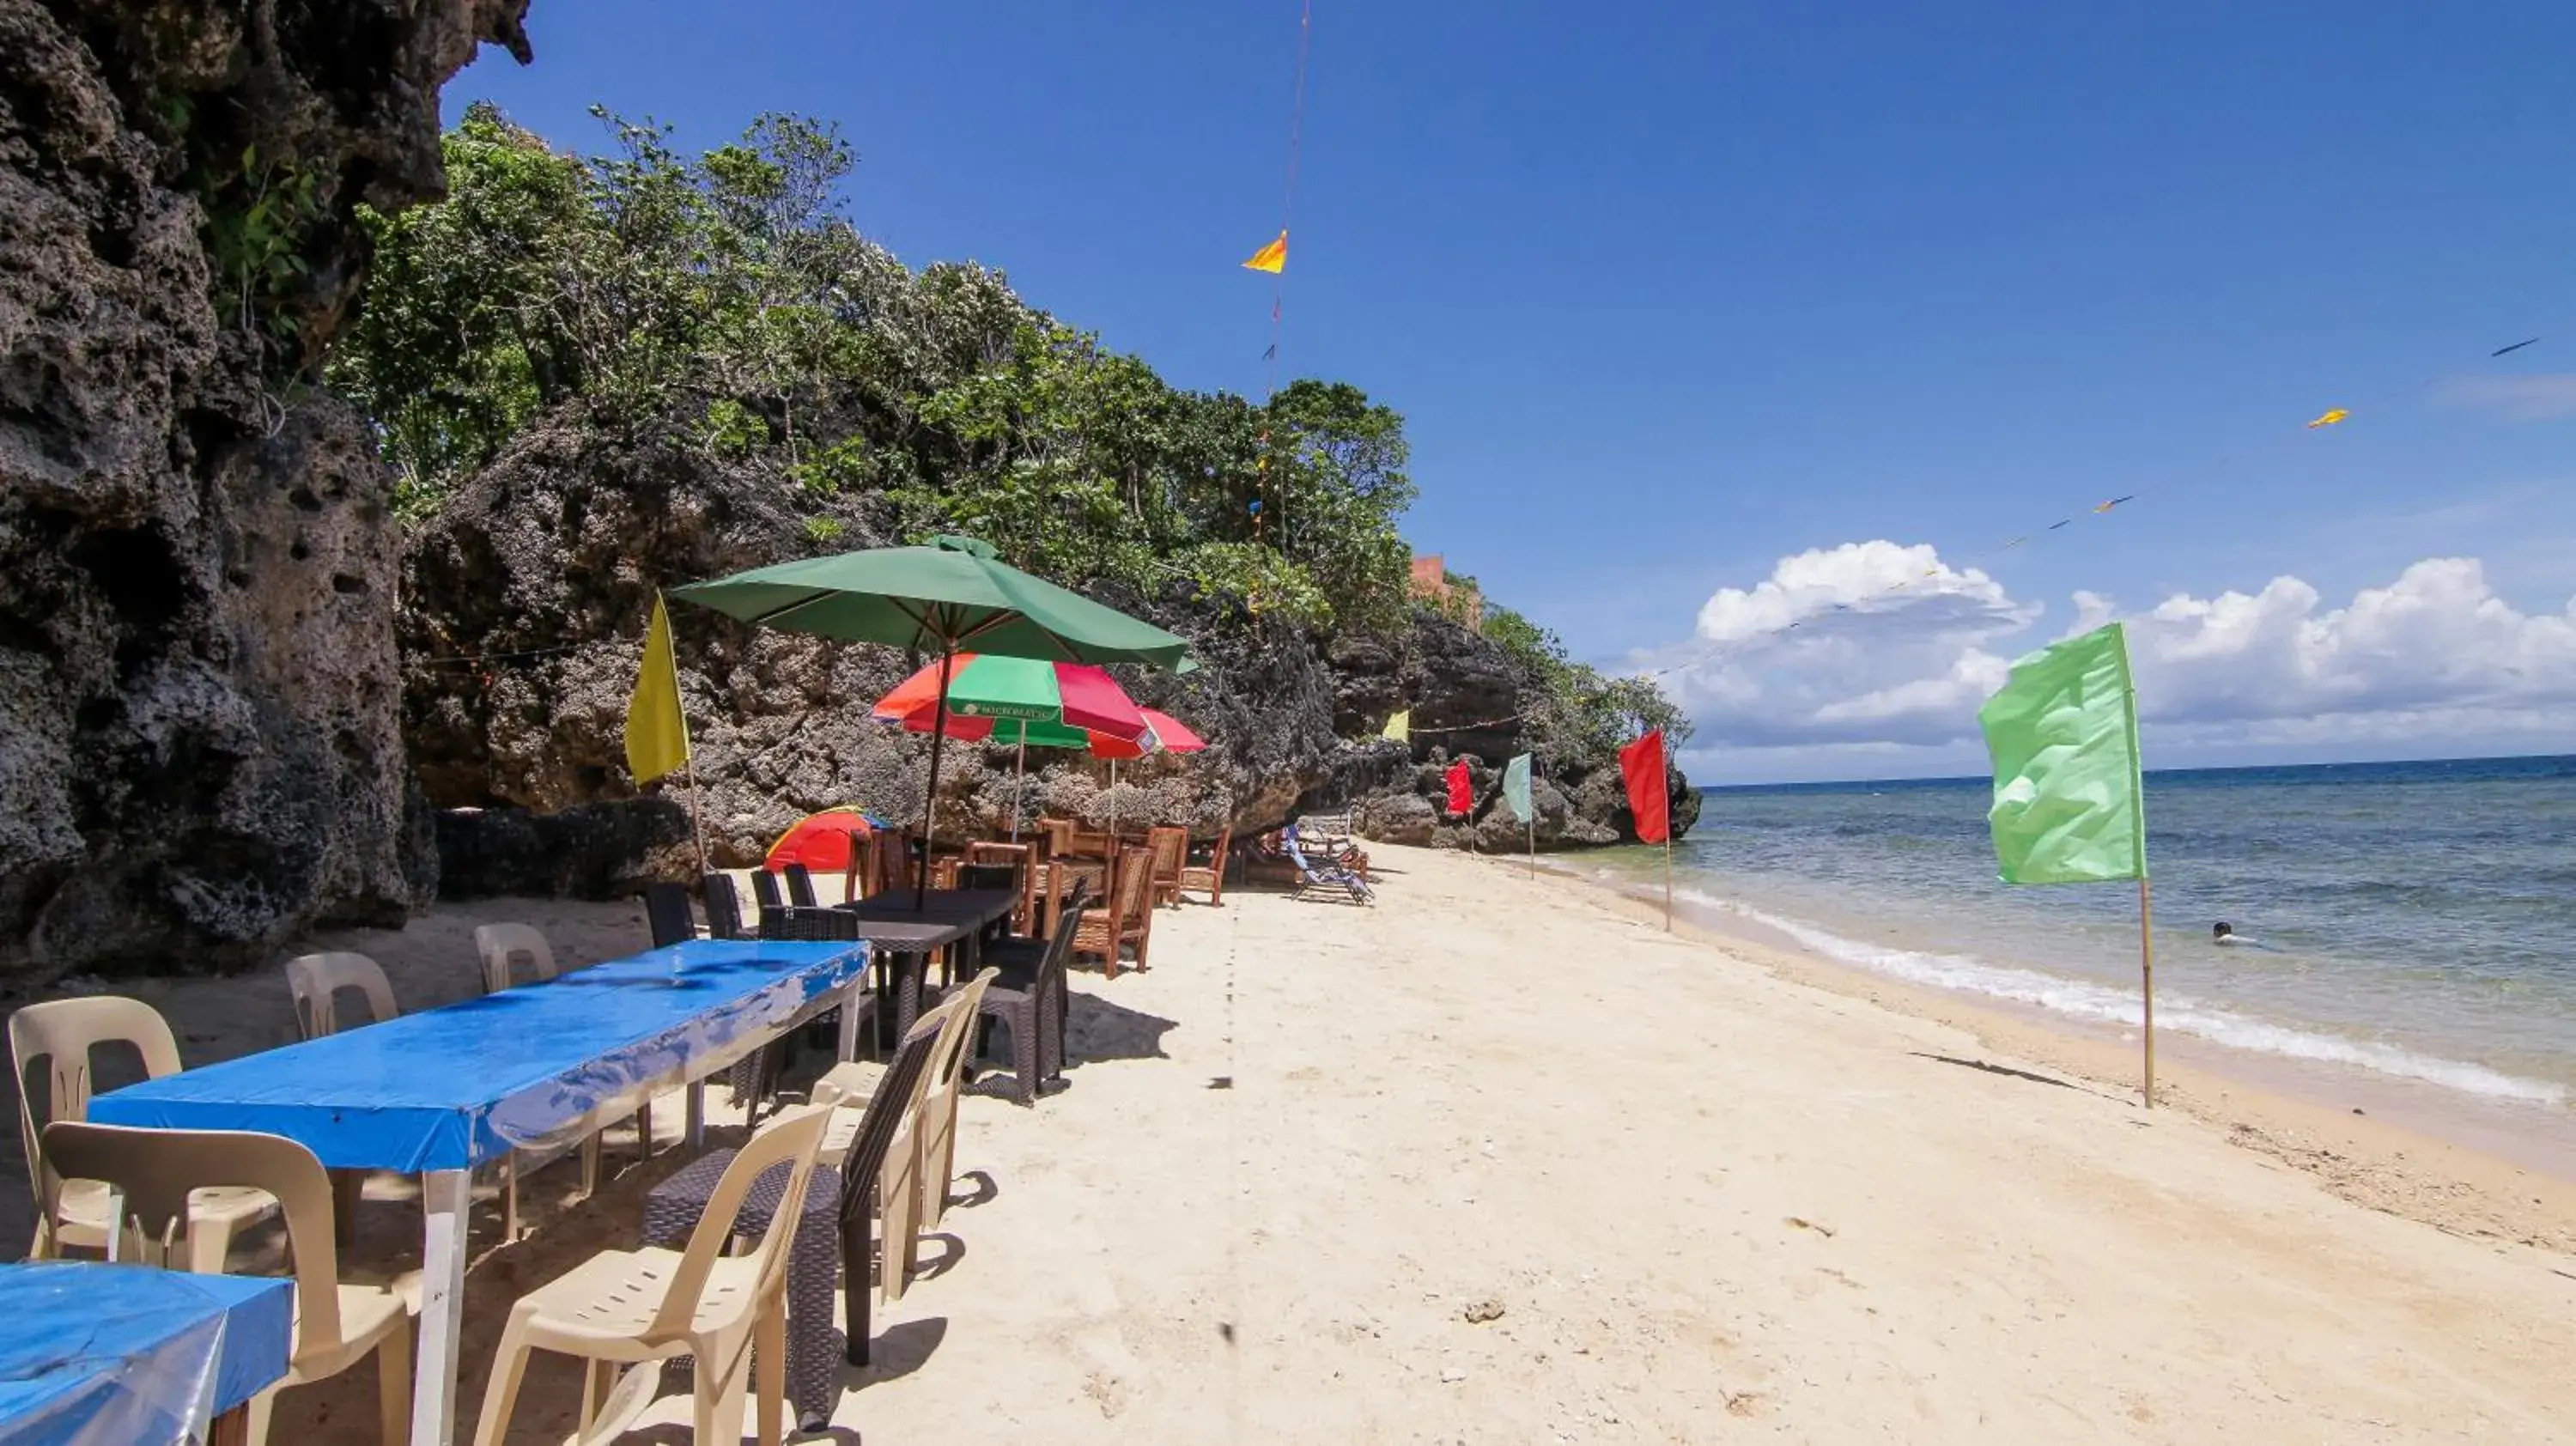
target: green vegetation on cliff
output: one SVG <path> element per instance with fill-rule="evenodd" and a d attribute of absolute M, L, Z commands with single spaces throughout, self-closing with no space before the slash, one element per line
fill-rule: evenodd
<path fill-rule="evenodd" d="M 1156 594 L 1183 579 L 1209 599 L 1325 628 L 1391 632 L 1411 605 L 1399 518 L 1413 497 L 1402 418 L 1348 384 L 1300 379 L 1266 402 L 1172 387 L 1145 364 L 1021 301 L 998 273 L 967 263 L 910 270 L 858 232 L 836 197 L 856 158 L 834 127 L 787 115 L 764 115 L 737 142 L 688 158 L 662 127 L 600 115 L 616 143 L 603 156 L 564 155 L 480 104 L 444 137 L 450 199 L 388 217 L 366 215 L 377 249 L 364 311 L 331 360 L 328 381 L 375 417 L 408 514 L 424 516 L 541 416 L 572 410 L 599 429 L 675 437 L 715 458 L 764 461 L 808 507 L 807 536 L 819 550 L 835 544 L 849 499 L 863 499 L 886 536 L 964 531 L 990 540 L 1017 564 L 1074 584 L 1105 578 Z M 1549 746 L 1594 754 L 1638 721 L 1672 717 L 1651 685 L 1613 682 L 1567 660 L 1553 638 L 1504 612 L 1486 629 L 1543 688 Z"/>

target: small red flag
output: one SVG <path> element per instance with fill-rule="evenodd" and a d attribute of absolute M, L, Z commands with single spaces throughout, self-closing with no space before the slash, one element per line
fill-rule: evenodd
<path fill-rule="evenodd" d="M 1662 734 L 1659 730 L 1647 733 L 1619 751 L 1620 765 L 1638 839 L 1644 843 L 1661 843 L 1667 839 L 1669 825 L 1666 767 Z"/>
<path fill-rule="evenodd" d="M 1467 761 L 1462 758 L 1453 762 L 1446 772 L 1447 792 L 1447 810 L 1450 814 L 1463 816 L 1472 812 L 1473 798 Z"/>

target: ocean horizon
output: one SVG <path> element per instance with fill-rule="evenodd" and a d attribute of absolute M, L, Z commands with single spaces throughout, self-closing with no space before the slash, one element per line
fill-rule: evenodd
<path fill-rule="evenodd" d="M 2146 774 L 2146 816 L 2157 955 L 2157 1028 L 2257 1055 L 2367 1071 L 2475 1097 L 2564 1110 L 2576 1094 L 2576 754 L 2487 758 L 2165 769 Z M 1767 928 L 1835 961 L 1894 979 L 2033 1008 L 2085 1025 L 2134 1028 L 2139 1019 L 2137 889 L 2125 884 L 2012 887 L 1997 880 L 1985 817 L 1990 779 L 1964 777 L 1707 786 L 1698 826 L 1675 847 L 1676 898 L 1686 906 Z M 1621 849 L 1593 867 L 1630 885 L 1660 880 L 1660 850 Z M 2222 947 L 2211 939 L 2220 920 L 2254 943 Z"/>

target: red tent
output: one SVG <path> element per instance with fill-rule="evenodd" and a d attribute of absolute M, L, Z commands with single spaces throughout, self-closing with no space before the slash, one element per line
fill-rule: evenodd
<path fill-rule="evenodd" d="M 807 815 L 778 838 L 766 855 L 765 866 L 774 870 L 792 862 L 801 863 L 815 873 L 841 874 L 847 872 L 855 853 L 855 839 L 872 835 L 873 828 L 856 808 L 838 807 Z"/>

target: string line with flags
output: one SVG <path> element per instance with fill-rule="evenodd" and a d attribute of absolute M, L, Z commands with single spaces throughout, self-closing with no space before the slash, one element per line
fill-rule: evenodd
<path fill-rule="evenodd" d="M 690 791 L 689 811 L 701 875 L 706 872 L 707 864 L 689 737 L 679 689 L 674 652 L 665 604 L 657 591 L 626 719 L 625 746 L 629 767 L 639 786 L 656 782 L 675 772 L 685 773 Z"/>
<path fill-rule="evenodd" d="M 1989 823 L 2001 881 L 2017 885 L 2136 881 L 2139 900 L 2142 1001 L 2142 1095 L 2148 1109 L 2154 1102 L 2152 902 L 2146 858 L 2143 793 L 2135 692 L 2122 625 L 2115 623 L 2028 654 L 2013 664 L 2007 683 L 1979 709 L 1979 722 L 1992 759 L 1994 783 Z"/>

